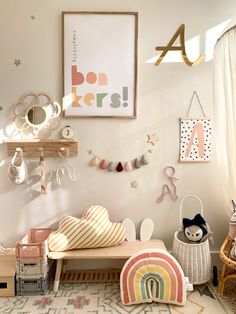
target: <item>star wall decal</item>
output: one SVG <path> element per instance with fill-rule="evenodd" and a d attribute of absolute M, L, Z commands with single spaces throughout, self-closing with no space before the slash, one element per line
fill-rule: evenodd
<path fill-rule="evenodd" d="M 159 140 L 156 133 L 152 133 L 154 134 L 148 134 L 147 137 L 148 135 L 148 139 L 147 143 L 150 143 L 154 146 Z"/>
<path fill-rule="evenodd" d="M 132 189 L 133 188 L 137 188 L 138 184 L 138 182 L 136 181 L 132 181 L 131 184 Z"/>
<path fill-rule="evenodd" d="M 19 59 L 15 59 L 14 64 L 18 67 L 20 64 L 21 66 L 21 60 Z"/>

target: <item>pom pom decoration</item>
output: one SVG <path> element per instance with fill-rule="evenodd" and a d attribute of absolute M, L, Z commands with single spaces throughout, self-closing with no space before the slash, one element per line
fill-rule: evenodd
<path fill-rule="evenodd" d="M 115 170 L 115 166 L 114 162 L 111 161 L 108 165 L 108 168 L 107 166 L 108 171 L 113 172 Z"/>
<path fill-rule="evenodd" d="M 123 171 L 123 167 L 121 162 L 119 162 L 116 168 L 117 173 L 118 172 L 122 172 Z"/>
<path fill-rule="evenodd" d="M 90 164 L 93 166 L 97 166 L 99 162 L 99 160 L 97 156 L 95 156 L 91 159 Z"/>
<path fill-rule="evenodd" d="M 142 166 L 150 163 L 150 159 L 149 154 L 151 154 L 153 150 L 149 149 L 141 155 L 134 158 L 130 160 L 115 162 L 117 161 L 109 161 L 105 158 L 93 153 L 91 149 L 87 149 L 88 154 L 93 156 L 93 157 L 90 161 L 90 165 L 93 166 L 97 166 L 102 170 L 108 169 L 106 170 L 109 172 L 121 172 L 124 170 L 127 172 L 138 169 Z M 155 133 L 149 136 L 150 141 L 148 142 L 153 144 L 151 145 L 155 145 L 156 141 L 156 135 Z"/>
<path fill-rule="evenodd" d="M 146 165 L 150 163 L 149 157 L 147 153 L 143 154 L 145 155 L 142 155 L 141 161 L 143 165 Z"/>
<path fill-rule="evenodd" d="M 126 171 L 131 171 L 133 169 L 132 165 L 130 161 L 129 161 L 125 163 L 124 167 Z"/>
<path fill-rule="evenodd" d="M 101 167 L 99 168 L 103 170 L 107 168 L 107 164 L 105 159 L 103 159 L 100 163 L 99 167 Z"/>
<path fill-rule="evenodd" d="M 141 167 L 141 166 L 140 162 L 138 158 L 136 158 L 134 162 L 134 167 L 137 169 Z"/>

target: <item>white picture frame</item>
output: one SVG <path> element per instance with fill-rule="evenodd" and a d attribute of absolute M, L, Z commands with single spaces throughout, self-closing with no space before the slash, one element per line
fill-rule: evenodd
<path fill-rule="evenodd" d="M 187 117 L 185 118 L 180 118 L 180 137 L 179 160 L 181 162 L 210 162 L 212 155 L 212 119 L 205 117 L 193 118 Z"/>
<path fill-rule="evenodd" d="M 138 13 L 135 12 L 62 12 L 63 74 L 63 109 L 64 117 L 91 117 L 136 118 L 137 64 Z"/>

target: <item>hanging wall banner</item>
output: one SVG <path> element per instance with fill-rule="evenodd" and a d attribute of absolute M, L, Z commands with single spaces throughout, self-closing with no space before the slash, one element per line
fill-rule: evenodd
<path fill-rule="evenodd" d="M 63 80 L 64 86 L 63 110 L 66 117 L 111 117 L 136 118 L 136 90 L 137 68 L 137 28 L 138 14 L 134 12 L 63 12 L 63 70 L 64 76 Z"/>
<path fill-rule="evenodd" d="M 186 118 L 180 118 L 180 162 L 209 162 L 211 159 L 211 155 L 212 145 L 211 141 L 212 127 L 212 120 L 209 118 L 207 118 L 203 109 L 202 105 L 196 92 L 194 92 L 192 97 Z M 198 100 L 200 106 L 203 113 L 203 118 L 190 118 L 189 114 L 194 96 L 196 96 Z"/>

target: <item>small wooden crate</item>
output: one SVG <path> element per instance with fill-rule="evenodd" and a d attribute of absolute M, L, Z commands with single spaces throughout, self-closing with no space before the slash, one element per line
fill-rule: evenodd
<path fill-rule="evenodd" d="M 15 265 L 16 261 L 15 258 L 15 254 L 14 250 L 10 250 L 12 251 L 8 251 L 4 254 L 0 254 L 0 297 L 10 297 L 15 295 L 15 270 L 16 272 Z"/>
<path fill-rule="evenodd" d="M 49 235 L 53 229 L 51 228 L 32 228 L 24 238 L 16 243 L 16 258 L 19 259 L 46 259 L 48 252 L 48 242 L 47 240 Z"/>

